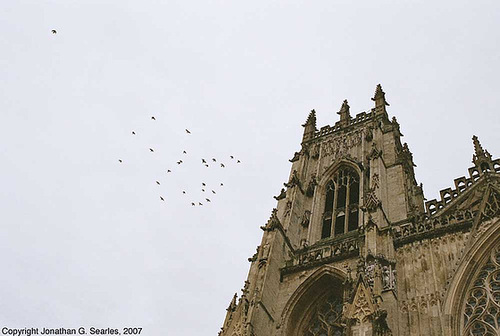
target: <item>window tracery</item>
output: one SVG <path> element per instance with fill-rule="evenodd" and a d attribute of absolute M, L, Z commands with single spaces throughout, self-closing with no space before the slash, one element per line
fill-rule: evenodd
<path fill-rule="evenodd" d="M 500 335 L 500 246 L 498 246 L 491 254 L 485 264 L 476 276 L 471 287 L 467 293 L 464 312 L 464 331 L 463 335 L 471 336 L 484 335 Z"/>
<path fill-rule="evenodd" d="M 321 235 L 321 239 L 339 235 L 358 229 L 359 211 L 359 175 L 352 168 L 346 167 L 341 167 L 334 175 L 327 185 Z"/>
<path fill-rule="evenodd" d="M 332 293 L 320 302 L 316 307 L 311 318 L 310 319 L 305 328 L 304 336 L 344 336 L 344 329 L 341 323 L 343 306 L 342 298 L 333 293 Z"/>

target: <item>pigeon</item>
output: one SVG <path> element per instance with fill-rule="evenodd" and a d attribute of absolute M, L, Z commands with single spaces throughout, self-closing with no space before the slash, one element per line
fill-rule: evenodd
<path fill-rule="evenodd" d="M 233 159 L 234 159 L 234 156 L 231 155 L 230 158 Z"/>
<path fill-rule="evenodd" d="M 207 198 L 205 198 L 207 202 L 211 202 L 211 200 Z"/>
<path fill-rule="evenodd" d="M 164 200 L 164 199 L 161 195 L 160 198 L 163 202 Z"/>
<path fill-rule="evenodd" d="M 52 34 L 57 34 L 57 31 L 54 29 L 51 30 Z"/>
<path fill-rule="evenodd" d="M 214 158 L 211 159 L 213 160 L 211 161 L 216 162 L 216 159 Z"/>
<path fill-rule="evenodd" d="M 160 185 L 160 182 L 158 181 L 155 182 L 159 185 Z"/>
<path fill-rule="evenodd" d="M 151 118 L 152 120 L 156 120 L 156 119 L 153 115 Z"/>
<path fill-rule="evenodd" d="M 205 189 L 201 189 L 202 192 L 205 192 Z"/>
<path fill-rule="evenodd" d="M 202 182 L 202 186 L 206 186 L 206 184 Z"/>
<path fill-rule="evenodd" d="M 185 129 L 186 133 L 191 134 L 191 132 L 187 129 Z"/>
<path fill-rule="evenodd" d="M 155 151 L 151 148 L 148 149 L 152 152 L 153 152 Z"/>
<path fill-rule="evenodd" d="M 200 202 L 197 203 L 201 206 L 204 205 Z"/>
<path fill-rule="evenodd" d="M 117 160 L 121 163 L 123 162 L 121 159 Z"/>
<path fill-rule="evenodd" d="M 187 153 L 184 149 L 183 154 L 187 154 Z"/>
<path fill-rule="evenodd" d="M 206 164 L 206 160 L 202 158 L 202 163 Z"/>
<path fill-rule="evenodd" d="M 132 134 L 135 135 L 136 134 L 135 131 L 132 131 Z"/>
<path fill-rule="evenodd" d="M 241 163 L 241 161 L 239 160 L 237 160 L 237 163 Z"/>
<path fill-rule="evenodd" d="M 213 194 L 215 194 L 217 193 L 213 190 L 211 190 Z"/>
<path fill-rule="evenodd" d="M 194 206 L 195 206 L 195 203 L 192 202 L 191 205 Z"/>
<path fill-rule="evenodd" d="M 223 169 L 224 167 L 226 166 L 222 163 L 220 164 Z"/>
<path fill-rule="evenodd" d="M 167 170 L 167 173 L 170 173 L 171 171 L 172 170 Z"/>

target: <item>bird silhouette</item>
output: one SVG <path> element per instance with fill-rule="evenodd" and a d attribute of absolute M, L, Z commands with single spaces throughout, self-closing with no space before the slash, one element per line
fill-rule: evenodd
<path fill-rule="evenodd" d="M 180 161 L 177 161 L 177 164 L 181 165 L 180 164 L 184 162 L 182 160 L 178 160 Z"/>
<path fill-rule="evenodd" d="M 206 164 L 206 160 L 202 158 L 202 163 Z"/>
<path fill-rule="evenodd" d="M 205 192 L 205 189 L 201 189 L 202 192 Z"/>
<path fill-rule="evenodd" d="M 223 169 L 225 166 L 222 162 L 220 165 Z"/>
<path fill-rule="evenodd" d="M 197 203 L 201 206 L 204 205 L 200 202 Z"/>
<path fill-rule="evenodd" d="M 234 156 L 231 155 L 230 158 L 233 159 L 234 159 Z"/>
<path fill-rule="evenodd" d="M 161 195 L 160 198 L 163 202 L 164 200 L 164 199 Z"/>
<path fill-rule="evenodd" d="M 237 163 L 241 163 L 241 161 L 239 160 L 237 160 Z"/>
<path fill-rule="evenodd" d="M 205 198 L 207 202 L 211 202 L 211 200 L 207 198 Z"/>
<path fill-rule="evenodd" d="M 57 31 L 54 29 L 51 30 L 52 34 L 57 34 Z"/>
<path fill-rule="evenodd" d="M 187 129 L 185 129 L 186 133 L 191 134 L 191 132 Z"/>
<path fill-rule="evenodd" d="M 216 162 L 216 159 L 214 158 L 211 159 L 213 160 L 211 161 Z"/>
<path fill-rule="evenodd" d="M 187 154 L 187 153 L 184 149 L 183 154 Z"/>
<path fill-rule="evenodd" d="M 160 185 L 160 182 L 158 181 L 156 181 L 156 184 Z"/>
<path fill-rule="evenodd" d="M 135 131 L 132 131 L 132 134 L 135 135 L 136 134 Z"/>
<path fill-rule="evenodd" d="M 182 193 L 185 194 L 186 194 L 186 191 L 183 190 Z"/>
<path fill-rule="evenodd" d="M 193 206 L 197 205 L 196 204 L 192 202 L 191 205 Z"/>
<path fill-rule="evenodd" d="M 202 186 L 206 186 L 207 185 L 203 182 L 202 181 Z"/>
<path fill-rule="evenodd" d="M 209 165 L 207 164 L 205 164 L 205 167 L 209 167 Z"/>
<path fill-rule="evenodd" d="M 171 171 L 172 170 L 167 170 L 167 173 L 170 173 Z"/>
<path fill-rule="evenodd" d="M 152 120 L 156 120 L 156 119 L 153 115 L 151 118 Z"/>
<path fill-rule="evenodd" d="M 121 163 L 123 162 L 121 159 L 117 160 Z"/>
<path fill-rule="evenodd" d="M 213 194 L 215 194 L 217 193 L 213 190 L 211 190 Z"/>
<path fill-rule="evenodd" d="M 222 183 L 220 183 L 220 186 L 224 186 L 224 184 Z"/>
<path fill-rule="evenodd" d="M 152 152 L 153 152 L 155 151 L 151 148 L 148 149 Z"/>

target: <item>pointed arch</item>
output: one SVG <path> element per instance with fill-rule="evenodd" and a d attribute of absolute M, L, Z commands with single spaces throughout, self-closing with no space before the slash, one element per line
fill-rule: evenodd
<path fill-rule="evenodd" d="M 463 254 L 463 258 L 454 275 L 449 285 L 443 301 L 444 330 L 446 336 L 461 336 L 464 328 L 464 311 L 468 293 L 483 265 L 487 263 L 493 250 L 500 248 L 500 219 L 496 218 L 491 220 L 486 231 L 477 236 L 472 233 L 469 239 L 474 239 L 467 251 Z"/>
<path fill-rule="evenodd" d="M 300 327 L 309 316 L 308 315 L 313 307 L 326 295 L 330 293 L 336 293 L 341 299 L 343 296 L 343 283 L 347 278 L 347 274 L 343 271 L 335 267 L 328 265 L 324 265 L 311 274 L 294 292 L 286 304 L 281 317 L 282 325 L 282 336 L 298 336 L 300 331 Z"/>

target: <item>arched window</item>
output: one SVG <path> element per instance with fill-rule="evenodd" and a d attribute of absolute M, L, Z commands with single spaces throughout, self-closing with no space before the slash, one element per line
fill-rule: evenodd
<path fill-rule="evenodd" d="M 347 167 L 340 167 L 331 180 L 327 183 L 321 238 L 322 239 L 347 233 L 358 229 L 359 207 L 359 176 L 354 169 Z"/>
<path fill-rule="evenodd" d="M 476 275 L 473 283 L 467 292 L 463 318 L 464 335 L 470 336 L 483 335 L 500 335 L 500 245 L 491 254 L 486 262 Z"/>
<path fill-rule="evenodd" d="M 340 336 L 344 335 L 344 329 L 341 323 L 343 307 L 342 298 L 334 293 L 325 296 L 313 309 L 312 313 L 307 322 L 301 335 L 306 336 Z"/>

